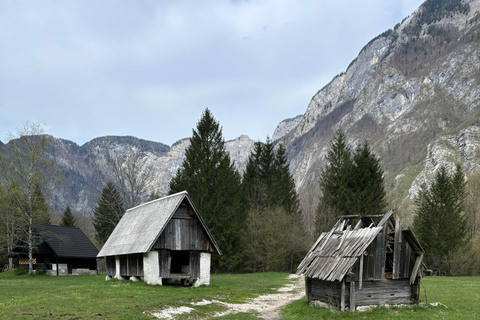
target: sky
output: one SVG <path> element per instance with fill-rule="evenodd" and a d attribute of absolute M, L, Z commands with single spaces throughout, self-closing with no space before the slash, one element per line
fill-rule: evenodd
<path fill-rule="evenodd" d="M 280 121 L 304 113 L 312 96 L 337 74 L 343 71 L 370 39 L 390 28 L 412 13 L 421 4 L 422 0 L 260 0 L 256 1 L 198 0 L 187 1 L 135 0 L 30 1 L 0 0 L 0 140 L 6 142 L 8 133 L 13 133 L 26 121 L 44 123 L 45 132 L 59 138 L 71 140 L 81 145 L 96 137 L 108 135 L 129 135 L 170 145 L 182 138 L 190 136 L 204 109 L 208 107 L 222 126 L 224 138 L 230 140 L 244 134 L 255 140 L 264 140 L 271 135 Z"/>

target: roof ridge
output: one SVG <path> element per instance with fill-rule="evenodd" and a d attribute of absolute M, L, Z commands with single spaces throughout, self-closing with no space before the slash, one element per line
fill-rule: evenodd
<path fill-rule="evenodd" d="M 130 211 L 131 210 L 136 209 L 143 206 L 162 200 L 172 197 L 177 196 L 181 194 L 187 194 L 188 196 L 188 192 L 186 190 L 170 195 L 160 198 L 146 202 L 134 207 L 127 209 L 126 212 Z"/>

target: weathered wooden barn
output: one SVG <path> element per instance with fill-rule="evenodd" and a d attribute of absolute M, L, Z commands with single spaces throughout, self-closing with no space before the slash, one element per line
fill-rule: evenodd
<path fill-rule="evenodd" d="M 52 225 L 40 225 L 36 228 L 38 240 L 38 243 L 33 252 L 33 269 L 45 268 L 48 275 L 68 275 L 91 274 L 97 274 L 97 264 L 96 257 L 99 251 L 88 238 L 81 229 L 73 227 L 58 226 Z M 26 249 L 22 252 L 12 258 L 17 266 L 28 265 L 29 261 Z"/>
<path fill-rule="evenodd" d="M 417 304 L 419 300 L 419 291 L 421 276 L 421 268 L 424 251 L 414 234 L 409 228 L 402 228 L 400 220 L 394 219 L 392 210 L 385 215 L 373 216 L 342 216 L 330 231 L 322 233 L 297 269 L 297 275 L 305 274 L 306 301 L 317 300 L 332 304 L 343 311 L 347 308 L 353 312 L 357 306 L 393 304 Z"/>
<path fill-rule="evenodd" d="M 210 272 L 211 254 L 222 254 L 219 248 L 189 196 L 185 191 L 149 202 L 127 210 L 99 253 L 97 257 L 106 257 L 107 279 L 114 277 L 118 279 L 129 279 L 133 281 L 140 281 L 140 276 L 149 284 L 160 285 L 180 279 L 183 284 L 206 285 L 210 284 Z"/>

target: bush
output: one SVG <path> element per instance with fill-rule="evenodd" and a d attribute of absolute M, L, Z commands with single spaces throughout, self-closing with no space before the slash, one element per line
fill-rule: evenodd
<path fill-rule="evenodd" d="M 15 274 L 17 275 L 21 275 L 28 274 L 28 267 L 24 266 L 19 266 L 19 267 L 15 269 Z"/>
<path fill-rule="evenodd" d="M 47 271 L 48 270 L 44 267 L 40 267 L 35 270 L 35 275 L 45 275 Z"/>

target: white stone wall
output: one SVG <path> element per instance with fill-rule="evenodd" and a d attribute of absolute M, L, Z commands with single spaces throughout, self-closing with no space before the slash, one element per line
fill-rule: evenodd
<path fill-rule="evenodd" d="M 195 281 L 193 285 L 197 287 L 201 285 L 209 285 L 210 283 L 210 278 L 211 258 L 211 253 L 206 253 L 202 252 L 201 254 L 200 252 L 200 278 Z"/>
<path fill-rule="evenodd" d="M 151 251 L 144 254 L 143 258 L 144 272 L 144 281 L 149 284 L 154 285 L 162 285 L 162 278 L 158 275 L 160 275 L 159 255 L 158 251 Z"/>
<path fill-rule="evenodd" d="M 124 280 L 124 279 L 120 274 L 120 256 L 115 256 L 116 269 L 114 278 L 120 280 Z"/>

